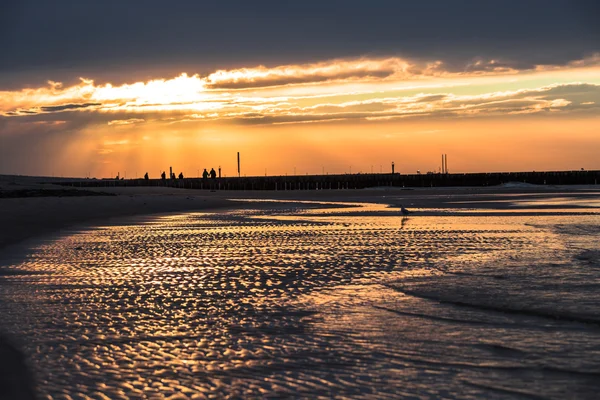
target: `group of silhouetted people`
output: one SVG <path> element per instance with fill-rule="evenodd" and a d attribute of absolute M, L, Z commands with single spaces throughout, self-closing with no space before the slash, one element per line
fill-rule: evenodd
<path fill-rule="evenodd" d="M 216 173 L 216 172 L 213 167 L 209 173 L 206 168 L 205 168 L 202 175 L 203 179 L 207 179 L 210 176 L 211 179 L 216 179 L 217 174 Z"/>
<path fill-rule="evenodd" d="M 205 168 L 202 175 L 203 179 L 208 179 L 209 177 L 212 179 L 216 179 L 217 175 L 216 171 L 212 167 L 209 173 L 206 168 Z M 162 180 L 166 180 L 166 171 L 161 172 L 161 178 Z M 184 175 L 181 171 L 177 179 L 184 179 Z M 171 173 L 171 175 L 170 179 L 175 180 L 176 178 L 175 173 Z M 148 173 L 145 173 L 144 178 L 145 180 L 149 180 L 149 177 Z"/>

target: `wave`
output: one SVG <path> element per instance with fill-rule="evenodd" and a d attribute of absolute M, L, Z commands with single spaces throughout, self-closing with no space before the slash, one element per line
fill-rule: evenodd
<path fill-rule="evenodd" d="M 434 295 L 417 291 L 402 289 L 394 285 L 386 285 L 386 286 L 403 294 L 428 300 L 436 301 L 443 304 L 447 304 L 459 307 L 466 307 L 483 311 L 487 311 L 498 312 L 506 314 L 517 315 L 550 319 L 554 321 L 570 322 L 581 323 L 595 326 L 600 328 L 600 318 L 595 318 L 591 316 L 566 313 L 564 312 L 530 308 L 529 309 L 500 306 L 458 300 L 438 295 Z"/>

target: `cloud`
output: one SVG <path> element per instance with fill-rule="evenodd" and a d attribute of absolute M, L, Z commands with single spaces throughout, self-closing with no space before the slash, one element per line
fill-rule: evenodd
<path fill-rule="evenodd" d="M 126 125 L 130 125 L 145 122 L 145 120 L 140 118 L 131 118 L 129 119 L 112 120 L 108 122 L 108 126 L 114 125 L 121 126 Z"/>
<path fill-rule="evenodd" d="M 404 59 L 396 57 L 377 59 L 362 58 L 351 60 L 331 60 L 319 63 L 295 65 L 286 65 L 270 68 L 263 66 L 230 70 L 220 70 L 208 75 L 206 79 L 206 87 L 212 89 L 252 89 L 270 87 L 330 82 L 401 81 L 434 78 L 449 78 L 494 75 L 516 74 L 531 71 L 559 70 L 566 68 L 579 68 L 596 66 L 600 65 L 600 55 L 595 54 L 587 58 L 559 65 L 546 64 L 538 65 L 521 61 L 476 58 L 463 64 L 448 64 L 438 60 L 424 62 Z"/>
<path fill-rule="evenodd" d="M 423 94 L 413 96 L 390 98 L 383 98 L 375 100 L 347 102 L 335 105 L 329 104 L 307 107 L 291 107 L 274 109 L 264 113 L 249 115 L 242 114 L 230 116 L 241 123 L 250 124 L 267 124 L 321 122 L 344 120 L 381 120 L 426 118 L 430 119 L 446 118 L 492 117 L 505 115 L 532 114 L 564 112 L 575 112 L 594 111 L 589 108 L 596 103 L 590 102 L 583 104 L 574 102 L 571 98 L 582 91 L 588 93 L 593 92 L 595 98 L 600 100 L 600 85 L 575 83 L 548 86 L 534 89 L 486 93 L 479 95 L 457 95 L 449 93 L 434 96 Z M 556 97 L 559 92 L 563 97 Z"/>
<path fill-rule="evenodd" d="M 563 62 L 597 50 L 599 39 L 597 26 L 598 4 L 595 0 L 466 1 L 450 2 L 443 0 L 400 2 L 392 0 L 373 0 L 367 4 L 358 0 L 346 0 L 285 2 L 269 0 L 248 3 L 240 0 L 204 1 L 180 0 L 178 7 L 166 7 L 158 0 L 88 2 L 29 0 L 9 1 L 0 13 L 0 47 L 4 50 L 0 62 L 0 78 L 22 71 L 74 71 L 137 70 L 168 65 L 184 65 L 215 69 L 225 65 L 244 65 L 268 62 L 273 65 L 311 62 L 324 57 L 345 58 L 367 54 L 402 54 L 410 58 L 433 58 L 463 64 L 474 55 L 497 60 L 523 60 L 532 65 Z"/>
<path fill-rule="evenodd" d="M 343 120 L 377 120 L 407 118 L 439 118 L 570 112 L 593 112 L 600 103 L 600 93 L 598 84 L 586 82 L 550 85 L 532 89 L 478 93 L 482 89 L 474 90 L 479 84 L 502 83 L 507 75 L 527 74 L 528 80 L 542 73 L 545 81 L 553 74 L 528 65 L 522 65 L 526 72 L 516 70 L 517 65 L 480 59 L 462 71 L 454 71 L 438 61 L 419 62 L 393 58 L 333 60 L 310 64 L 247 68 L 217 71 L 206 76 L 182 74 L 171 79 L 159 79 L 115 85 L 108 83 L 99 85 L 88 79 L 82 79 L 72 87 L 51 81 L 42 87 L 0 92 L 0 118 L 19 119 L 25 122 L 64 120 L 72 125 L 101 124 L 115 128 L 143 123 L 160 124 L 215 122 L 250 124 L 286 123 Z M 569 64 L 562 76 L 574 75 L 579 70 Z M 586 63 L 586 71 L 597 73 L 598 67 L 589 67 Z"/>
<path fill-rule="evenodd" d="M 43 112 L 58 112 L 67 110 L 71 110 L 87 108 L 96 106 L 100 106 L 103 104 L 99 103 L 84 103 L 82 104 L 68 104 L 53 106 L 44 106 L 40 107 L 40 111 Z"/>
<path fill-rule="evenodd" d="M 295 65 L 283 65 L 270 68 L 262 66 L 229 70 L 219 70 L 206 76 L 181 74 L 171 79 L 160 79 L 116 85 L 109 83 L 97 85 L 93 80 L 82 78 L 78 84 L 66 86 L 59 82 L 49 81 L 46 86 L 8 91 L 0 91 L 0 115 L 11 117 L 42 113 L 73 111 L 124 112 L 144 113 L 193 111 L 202 113 L 211 112 L 220 112 L 232 107 L 245 105 L 257 111 L 276 100 L 267 91 L 279 88 L 278 102 L 285 103 L 291 97 L 348 94 L 348 88 L 359 84 L 365 89 L 368 85 L 410 82 L 424 84 L 451 85 L 453 81 L 481 77 L 495 77 L 578 68 L 590 68 L 600 65 L 600 56 L 594 55 L 585 60 L 562 66 L 543 66 L 479 59 L 460 68 L 444 64 L 440 61 L 411 61 L 396 57 L 386 58 L 365 58 L 346 60 L 332 60 L 309 64 Z M 343 92 L 331 93 L 335 85 L 347 85 Z M 432 97 L 419 100 L 429 102 L 436 98 Z M 436 97 L 442 94 L 429 94 Z"/>
<path fill-rule="evenodd" d="M 260 66 L 253 68 L 246 68 L 231 70 L 219 70 L 207 76 L 207 87 L 215 89 L 238 89 L 324 82 L 330 81 L 366 79 L 370 78 L 383 79 L 406 72 L 411 64 L 399 58 L 389 58 L 381 60 L 362 59 L 349 61 L 345 60 L 335 60 L 313 64 L 295 65 L 288 65 L 271 68 Z"/>

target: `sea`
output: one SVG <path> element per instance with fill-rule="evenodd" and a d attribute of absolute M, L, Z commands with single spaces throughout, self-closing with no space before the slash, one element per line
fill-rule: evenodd
<path fill-rule="evenodd" d="M 595 399 L 600 391 L 600 195 L 581 197 L 560 194 L 549 196 L 500 196 L 493 200 L 447 201 L 443 207 L 418 208 L 418 204 L 404 203 L 410 214 L 400 212 L 399 199 L 387 195 L 367 202 L 247 200 L 245 207 L 228 211 L 183 213 L 148 217 L 66 231 L 36 241 L 22 254 L 4 254 L 0 265 L 0 330 L 20 346 L 33 374 L 39 399 L 171 398 L 176 399 L 232 398 Z"/>

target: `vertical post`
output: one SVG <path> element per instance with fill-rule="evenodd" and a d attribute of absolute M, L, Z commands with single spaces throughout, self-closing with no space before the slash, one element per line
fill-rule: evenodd
<path fill-rule="evenodd" d="M 221 166 L 218 167 L 219 178 L 221 178 Z"/>
<path fill-rule="evenodd" d="M 444 154 L 442 154 L 441 172 L 443 174 L 445 173 L 444 166 Z"/>
<path fill-rule="evenodd" d="M 445 173 L 448 174 L 447 161 L 447 154 L 445 154 Z"/>
<path fill-rule="evenodd" d="M 240 168 L 240 154 L 241 153 L 237 152 L 237 163 L 238 177 L 242 176 L 241 175 Z"/>
<path fill-rule="evenodd" d="M 172 170 L 172 166 L 170 166 L 170 170 L 169 179 L 172 179 L 173 174 Z"/>
<path fill-rule="evenodd" d="M 395 164 L 393 161 L 391 164 L 392 172 L 392 176 L 395 172 Z"/>

